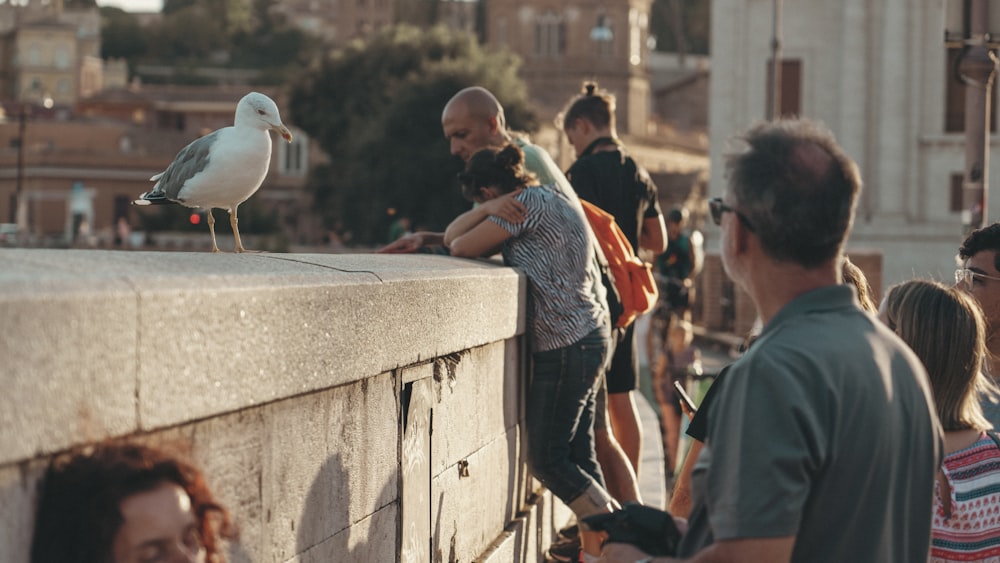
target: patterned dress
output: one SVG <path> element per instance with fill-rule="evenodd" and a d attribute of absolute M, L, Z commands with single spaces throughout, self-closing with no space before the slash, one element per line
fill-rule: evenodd
<path fill-rule="evenodd" d="M 946 517 L 941 500 L 939 483 L 935 481 L 934 510 L 932 528 L 932 543 L 929 561 L 933 563 L 954 562 L 977 562 L 1000 563 L 1000 446 L 984 431 L 977 442 L 969 447 L 947 455 L 941 466 L 951 486 L 951 517 Z"/>

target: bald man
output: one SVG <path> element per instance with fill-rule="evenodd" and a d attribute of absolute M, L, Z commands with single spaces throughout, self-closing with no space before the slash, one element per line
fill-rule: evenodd
<path fill-rule="evenodd" d="M 445 137 L 449 140 L 450 153 L 466 162 L 479 150 L 491 147 L 499 147 L 512 142 L 522 149 L 525 159 L 525 167 L 537 176 L 541 184 L 555 185 L 573 201 L 577 200 L 575 193 L 560 169 L 545 150 L 529 142 L 525 136 L 512 133 L 507 127 L 503 107 L 490 91 L 482 87 L 476 86 L 462 89 L 450 99 L 442 113 L 442 125 Z M 408 235 L 378 250 L 379 253 L 412 253 L 428 247 L 443 245 L 443 232 L 420 231 Z M 523 207 L 510 196 L 512 214 L 519 210 L 523 213 Z M 520 223 L 513 216 L 502 218 Z"/>
<path fill-rule="evenodd" d="M 444 107 L 442 114 L 442 128 L 452 154 L 466 161 L 479 150 L 490 147 L 500 147 L 507 143 L 513 143 L 520 147 L 525 156 L 525 167 L 538 177 L 540 184 L 554 185 L 572 201 L 578 201 L 575 191 L 558 166 L 544 149 L 531 143 L 525 136 L 511 132 L 507 127 L 503 107 L 490 91 L 482 87 L 474 86 L 462 90 L 455 94 Z M 597 455 L 607 482 L 608 491 L 620 502 L 637 502 L 641 500 L 636 477 L 621 447 L 607 429 L 606 394 L 602 393 L 603 404 L 599 404 L 595 430 Z M 379 250 L 380 253 L 412 253 L 431 246 L 443 246 L 444 232 L 419 231 L 405 236 Z M 515 217 L 525 209 L 512 196 L 504 196 L 509 198 L 508 215 L 502 216 L 506 220 L 519 223 L 524 219 Z"/>

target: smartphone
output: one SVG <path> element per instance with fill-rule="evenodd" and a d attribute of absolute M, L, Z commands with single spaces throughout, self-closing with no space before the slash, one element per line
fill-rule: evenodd
<path fill-rule="evenodd" d="M 684 409 L 692 415 L 697 412 L 697 408 L 680 381 L 674 381 L 673 384 L 675 391 L 680 401 L 682 402 Z"/>

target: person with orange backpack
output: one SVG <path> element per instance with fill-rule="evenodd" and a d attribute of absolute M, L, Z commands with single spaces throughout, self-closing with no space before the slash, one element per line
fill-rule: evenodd
<path fill-rule="evenodd" d="M 580 198 L 612 215 L 634 251 L 645 248 L 658 255 L 666 249 L 667 239 L 664 219 L 658 202 L 657 189 L 647 172 L 632 159 L 617 136 L 615 121 L 615 97 L 606 91 L 598 90 L 596 83 L 585 83 L 583 93 L 573 98 L 561 116 L 561 125 L 578 158 L 565 174 Z M 641 433 L 633 392 L 637 388 L 639 371 L 633 322 L 628 322 L 620 329 L 610 369 L 607 374 L 609 416 L 613 433 L 636 469 L 640 455 Z"/>

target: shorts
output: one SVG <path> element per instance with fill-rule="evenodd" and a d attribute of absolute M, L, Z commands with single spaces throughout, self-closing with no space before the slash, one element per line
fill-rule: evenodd
<path fill-rule="evenodd" d="M 639 378 L 639 373 L 637 357 L 637 347 L 635 337 L 635 324 L 634 322 L 623 330 L 616 330 L 613 337 L 614 349 L 610 367 L 607 372 L 607 391 L 611 394 L 630 392 L 638 388 Z"/>

